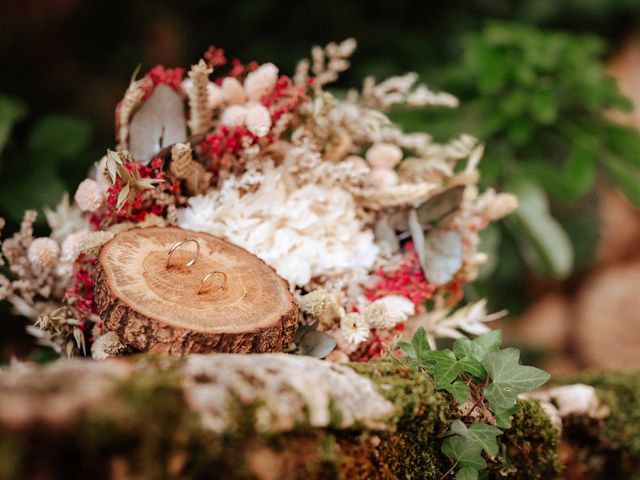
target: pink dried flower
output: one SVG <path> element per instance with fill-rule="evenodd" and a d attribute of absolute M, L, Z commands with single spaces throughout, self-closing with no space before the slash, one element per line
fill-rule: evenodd
<path fill-rule="evenodd" d="M 366 159 L 373 168 L 384 169 L 392 169 L 401 161 L 403 156 L 402 151 L 398 146 L 390 143 L 379 143 L 372 146 L 366 153 Z"/>
<path fill-rule="evenodd" d="M 48 237 L 44 237 L 33 240 L 28 249 L 27 254 L 29 260 L 32 266 L 41 271 L 48 271 L 56 264 L 60 255 L 60 248 L 54 240 Z"/>
<path fill-rule="evenodd" d="M 252 72 L 248 74 L 244 83 L 245 92 L 249 100 L 258 101 L 265 95 L 269 94 L 273 91 L 278 78 L 278 69 L 273 63 L 268 63 L 262 65 Z"/>
<path fill-rule="evenodd" d="M 104 192 L 99 184 L 95 180 L 89 179 L 85 179 L 80 183 L 74 196 L 74 199 L 82 211 L 89 212 L 93 212 L 99 209 L 103 205 L 105 198 Z"/>
<path fill-rule="evenodd" d="M 221 87 L 224 95 L 225 100 L 228 104 L 235 105 L 244 104 L 246 100 L 245 94 L 242 85 L 236 78 L 232 77 L 225 77 L 222 83 Z"/>
<path fill-rule="evenodd" d="M 257 137 L 263 137 L 268 134 L 272 124 L 270 112 L 262 104 L 256 103 L 247 108 L 246 113 L 246 125 L 248 130 Z"/>
<path fill-rule="evenodd" d="M 391 170 L 383 169 L 379 168 L 375 168 L 370 171 L 368 178 L 376 187 L 383 188 L 392 187 L 398 184 L 399 180 L 398 176 L 395 171 Z"/>
<path fill-rule="evenodd" d="M 245 125 L 246 118 L 247 114 L 247 110 L 244 106 L 238 105 L 233 105 L 226 108 L 222 113 L 220 121 L 223 125 L 234 128 L 235 127 L 239 127 Z"/>

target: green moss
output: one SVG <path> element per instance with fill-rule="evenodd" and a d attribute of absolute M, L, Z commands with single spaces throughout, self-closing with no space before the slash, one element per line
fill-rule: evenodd
<path fill-rule="evenodd" d="M 548 416 L 536 401 L 518 401 L 517 408 L 512 418 L 512 427 L 506 430 L 498 439 L 501 452 L 495 461 L 488 463 L 490 472 L 497 478 L 505 478 L 529 480 L 545 480 L 559 477 L 562 467 L 558 454 L 558 447 L 560 436 L 560 430 L 552 424 Z"/>

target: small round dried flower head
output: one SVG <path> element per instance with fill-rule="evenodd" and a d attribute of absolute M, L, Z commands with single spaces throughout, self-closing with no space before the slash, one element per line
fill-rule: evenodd
<path fill-rule="evenodd" d="M 93 212 L 100 208 L 104 202 L 104 194 L 102 188 L 95 180 L 89 179 L 84 179 L 79 185 L 74 197 L 75 200 L 81 210 L 87 212 Z"/>
<path fill-rule="evenodd" d="M 31 265 L 40 270 L 47 271 L 51 269 L 57 262 L 60 255 L 60 248 L 54 240 L 48 237 L 43 237 L 33 240 L 28 249 L 27 255 Z"/>
<path fill-rule="evenodd" d="M 247 113 L 247 109 L 243 106 L 239 105 L 233 105 L 228 107 L 223 111 L 221 116 L 220 121 L 223 125 L 230 127 L 236 127 L 243 126 L 245 123 Z"/>
<path fill-rule="evenodd" d="M 208 94 L 208 106 L 210 109 L 214 109 L 220 106 L 224 102 L 225 98 L 224 92 L 221 87 L 210 81 L 207 88 Z"/>
<path fill-rule="evenodd" d="M 366 161 L 362 157 L 355 155 L 350 155 L 344 159 L 344 162 L 351 166 L 353 170 L 359 173 L 364 173 L 369 172 L 370 168 Z"/>
<path fill-rule="evenodd" d="M 67 236 L 62 243 L 61 250 L 61 255 L 60 259 L 65 262 L 74 262 L 80 254 L 81 250 L 81 244 L 84 239 L 89 233 L 85 231 L 78 231 Z"/>
<path fill-rule="evenodd" d="M 370 331 L 366 321 L 363 316 L 358 313 L 352 312 L 342 317 L 340 325 L 341 330 L 347 342 L 353 345 L 360 344 L 368 338 Z"/>
<path fill-rule="evenodd" d="M 399 182 L 399 178 L 395 171 L 386 169 L 374 168 L 369 173 L 368 177 L 371 183 L 375 186 L 379 188 L 386 188 L 396 186 Z"/>
<path fill-rule="evenodd" d="M 390 143 L 379 143 L 372 146 L 366 153 L 366 159 L 373 168 L 380 169 L 393 169 L 402 159 L 402 150 L 397 146 Z"/>
<path fill-rule="evenodd" d="M 246 111 L 246 124 L 247 128 L 250 132 L 258 137 L 263 137 L 268 134 L 272 125 L 271 116 L 267 108 L 263 104 L 256 103 L 248 107 Z"/>
<path fill-rule="evenodd" d="M 299 305 L 302 312 L 315 318 L 319 318 L 325 315 L 336 315 L 339 306 L 334 295 L 328 292 L 324 289 L 317 289 L 301 297 L 299 301 Z"/>
<path fill-rule="evenodd" d="M 236 78 L 232 77 L 225 77 L 221 85 L 224 96 L 226 102 L 231 105 L 235 105 L 244 104 L 246 101 L 245 93 L 241 84 Z"/>
<path fill-rule="evenodd" d="M 245 91 L 247 96 L 250 100 L 257 101 L 263 96 L 272 92 L 278 79 L 278 69 L 273 63 L 267 63 L 262 65 L 252 72 L 248 74 L 244 84 Z"/>
<path fill-rule="evenodd" d="M 363 314 L 364 318 L 368 325 L 374 328 L 392 328 L 396 323 L 390 314 L 386 305 L 381 302 L 373 302 L 364 309 Z"/>

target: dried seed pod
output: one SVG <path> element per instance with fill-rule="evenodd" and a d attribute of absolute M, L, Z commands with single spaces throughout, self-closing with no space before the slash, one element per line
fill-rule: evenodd
<path fill-rule="evenodd" d="M 192 134 L 201 134 L 206 133 L 212 128 L 212 111 L 209 105 L 209 75 L 213 72 L 213 68 L 201 59 L 198 63 L 192 66 L 188 75 L 193 84 L 188 93 L 189 100 L 190 114 L 189 126 Z"/>

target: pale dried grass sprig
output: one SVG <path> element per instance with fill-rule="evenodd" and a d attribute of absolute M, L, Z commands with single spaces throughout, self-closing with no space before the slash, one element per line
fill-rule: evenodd
<path fill-rule="evenodd" d="M 192 65 L 188 75 L 192 82 L 192 87 L 188 91 L 190 114 L 189 124 L 192 134 L 203 134 L 208 132 L 211 128 L 213 120 L 211 107 L 209 101 L 209 75 L 213 72 L 213 68 L 202 59 L 196 64 Z"/>

